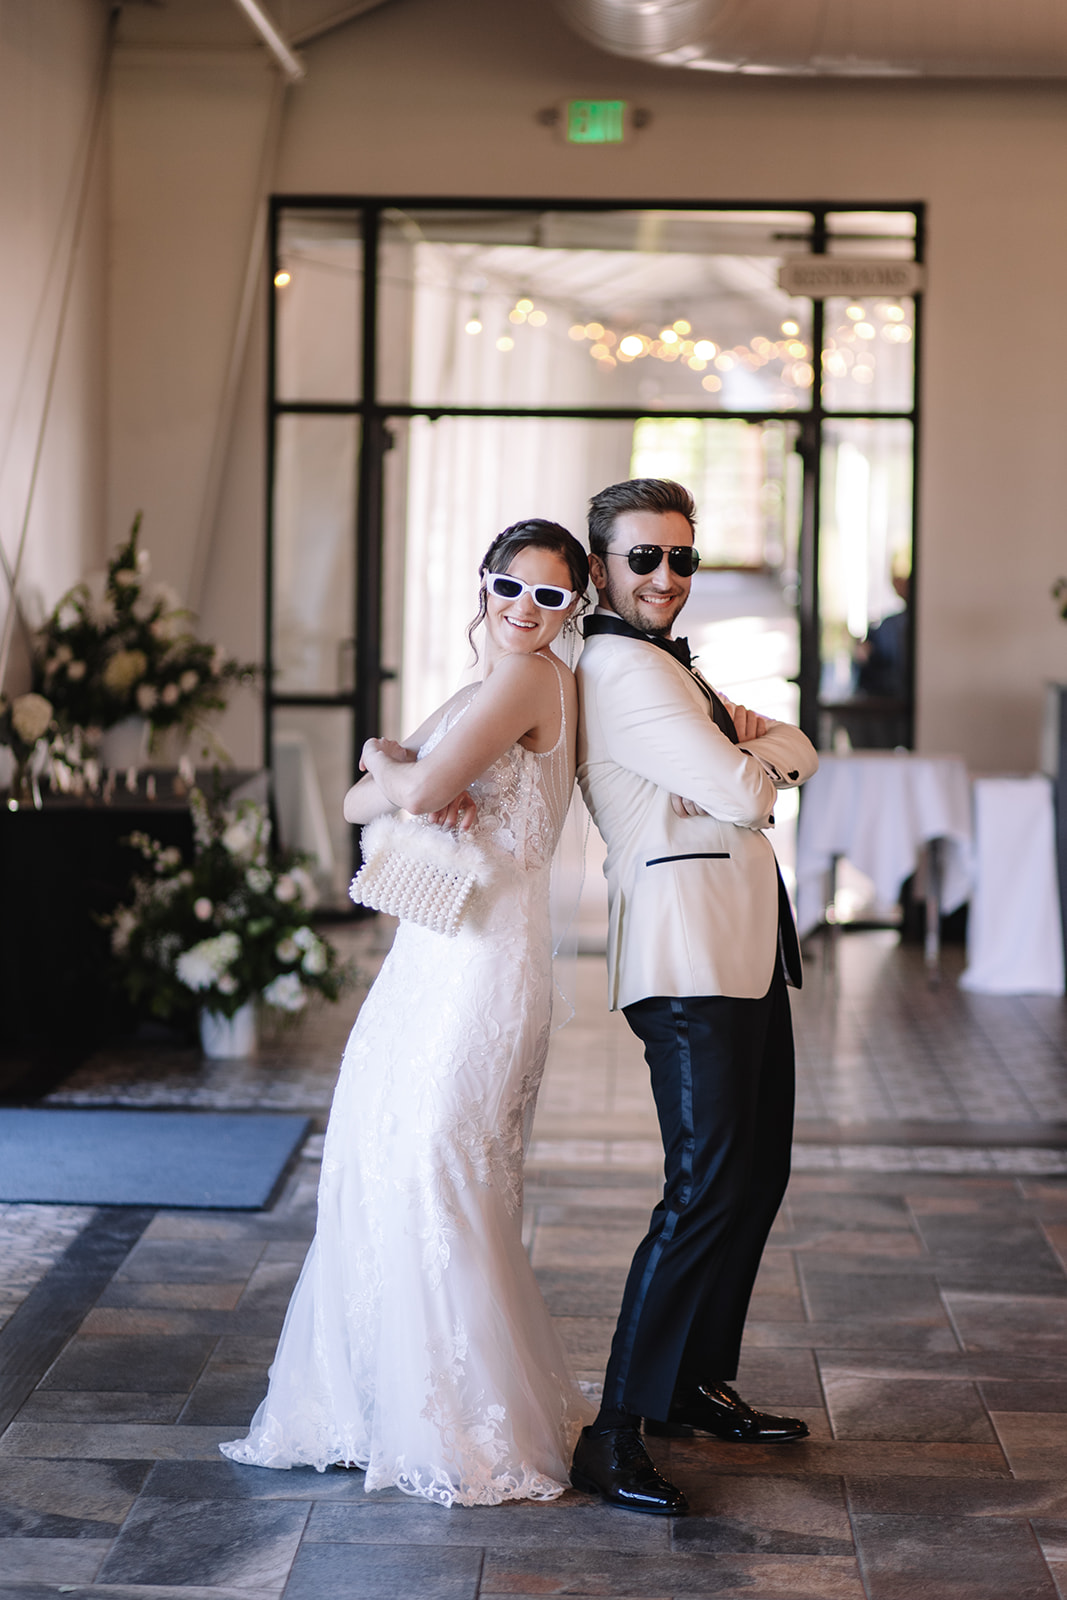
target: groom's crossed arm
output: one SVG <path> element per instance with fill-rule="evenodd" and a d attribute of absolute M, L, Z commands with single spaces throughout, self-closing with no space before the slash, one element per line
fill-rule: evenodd
<path fill-rule="evenodd" d="M 817 767 L 817 756 L 806 737 L 790 725 L 766 721 L 766 732 L 735 746 L 709 718 L 703 696 L 693 692 L 669 659 L 643 651 L 614 652 L 600 664 L 603 671 L 586 671 L 586 693 L 595 699 L 589 713 L 596 716 L 607 759 L 682 799 L 674 806 L 680 815 L 706 814 L 735 825 L 759 828 L 770 826 L 777 789 L 803 782 Z"/>

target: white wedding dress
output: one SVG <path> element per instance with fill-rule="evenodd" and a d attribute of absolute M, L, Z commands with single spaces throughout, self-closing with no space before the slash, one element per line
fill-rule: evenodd
<path fill-rule="evenodd" d="M 220 1446 L 235 1461 L 277 1468 L 342 1464 L 364 1468 L 366 1491 L 391 1485 L 441 1505 L 493 1505 L 509 1499 L 552 1499 L 567 1485 L 570 1449 L 590 1410 L 575 1385 L 521 1241 L 523 1149 L 548 1047 L 552 992 L 548 870 L 567 810 L 571 784 L 565 723 L 555 749 L 541 755 L 515 745 L 470 788 L 479 810 L 472 834 L 499 861 L 501 885 L 478 920 L 467 919 L 454 939 L 404 922 L 361 1010 L 345 1051 L 326 1135 L 315 1237 L 287 1313 L 265 1398 L 245 1439 Z M 426 753 L 470 706 L 476 684 L 444 716 L 420 754 Z"/>

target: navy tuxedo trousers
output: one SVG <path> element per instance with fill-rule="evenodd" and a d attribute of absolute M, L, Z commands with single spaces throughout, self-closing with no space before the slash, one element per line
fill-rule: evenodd
<path fill-rule="evenodd" d="M 763 1248 L 788 1183 L 794 1108 L 794 1051 L 788 991 L 778 965 L 770 989 L 761 1000 L 720 997 L 651 997 L 624 1008 L 629 1026 L 644 1043 L 665 1151 L 665 1190 L 630 1269 L 604 1383 L 604 1406 L 666 1421 L 673 1394 L 701 1380 L 731 1380 L 736 1374 L 745 1317 Z"/>

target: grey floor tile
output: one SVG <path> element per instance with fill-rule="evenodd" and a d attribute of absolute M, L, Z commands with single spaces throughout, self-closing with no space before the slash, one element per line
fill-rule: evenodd
<path fill-rule="evenodd" d="M 304 1544 L 297 1556 L 284 1594 L 285 1600 L 325 1600 L 326 1596 L 358 1596 L 358 1600 L 443 1600 L 477 1600 L 482 1569 L 482 1551 L 467 1547 L 372 1545 L 356 1544 Z"/>
<path fill-rule="evenodd" d="M 849 1376 L 830 1370 L 823 1374 L 826 1399 L 835 1438 L 847 1439 L 990 1443 L 996 1438 L 974 1384 L 905 1378 L 885 1379 Z"/>
<path fill-rule="evenodd" d="M 187 1284 L 113 1280 L 97 1301 L 96 1309 L 124 1308 L 232 1311 L 237 1304 L 245 1288 L 244 1281 Z"/>
<path fill-rule="evenodd" d="M 602 1318 L 586 1317 L 559 1317 L 555 1323 L 572 1365 L 577 1368 L 592 1367 L 601 1371 L 606 1362 L 615 1326 L 615 1316 Z"/>
<path fill-rule="evenodd" d="M 0 1438 L 0 1459 L 7 1458 L 122 1460 L 211 1459 L 217 1452 L 218 1442 L 229 1434 L 226 1426 L 175 1426 L 128 1423 L 38 1423 L 16 1419 Z"/>
<path fill-rule="evenodd" d="M 779 1411 L 790 1406 L 822 1406 L 823 1392 L 814 1352 L 807 1348 L 791 1350 L 767 1350 L 756 1347 L 744 1347 L 734 1387 L 748 1402 L 759 1409 Z"/>
<path fill-rule="evenodd" d="M 1062 1564 L 1067 1563 L 1067 1516 L 1056 1519 L 1035 1516 L 1032 1526 L 1046 1560 Z"/>
<path fill-rule="evenodd" d="M 747 1552 L 778 1555 L 828 1555 L 852 1558 L 853 1541 L 841 1483 L 837 1478 L 735 1477 L 724 1474 L 700 1483 L 689 1492 L 691 1515 L 672 1525 L 672 1544 L 675 1552 L 734 1553 Z"/>
<path fill-rule="evenodd" d="M 977 1477 L 868 1477 L 850 1474 L 845 1480 L 846 1497 L 851 1511 L 858 1514 L 885 1515 L 975 1516 L 982 1518 L 1067 1518 L 1067 1483 L 1063 1479 L 1041 1480 L 992 1479 Z"/>
<path fill-rule="evenodd" d="M 149 1462 L 0 1460 L 0 1537 L 63 1539 L 111 1537 L 127 1517 L 149 1473 Z"/>
<path fill-rule="evenodd" d="M 184 1239 L 179 1240 L 143 1239 L 130 1253 L 117 1276 L 117 1281 L 196 1283 L 247 1281 L 264 1250 L 262 1242 L 245 1239 L 211 1240 Z"/>
<path fill-rule="evenodd" d="M 912 1229 L 911 1215 L 903 1198 L 895 1195 L 878 1196 L 837 1193 L 790 1193 L 789 1204 L 794 1234 L 813 1235 L 820 1232 L 868 1230 L 879 1232 L 893 1230 L 910 1233 Z"/>
<path fill-rule="evenodd" d="M 483 1588 L 485 1594 L 535 1592 L 541 1594 L 624 1597 L 628 1600 L 649 1597 L 735 1597 L 759 1595 L 759 1600 L 846 1600 L 864 1600 L 854 1556 L 817 1556 L 681 1553 L 666 1557 L 642 1557 L 570 1546 L 564 1551 L 534 1554 L 486 1551 Z"/>
<path fill-rule="evenodd" d="M 1061 1362 L 1067 1355 L 1067 1298 L 1059 1296 L 1026 1296 L 1015 1294 L 984 1294 L 949 1291 L 945 1295 L 945 1302 L 965 1349 L 972 1351 L 1042 1352 L 1059 1357 Z"/>
<path fill-rule="evenodd" d="M 37 1389 L 23 1405 L 18 1414 L 20 1421 L 47 1422 L 71 1421 L 161 1423 L 175 1423 L 188 1398 L 185 1393 L 105 1392 L 86 1390 L 53 1390 Z"/>
<path fill-rule="evenodd" d="M 250 1313 L 279 1313 L 284 1317 L 302 1265 L 302 1261 L 261 1261 L 251 1273 L 237 1308 L 243 1317 Z"/>
<path fill-rule="evenodd" d="M 64 1585 L 72 1583 L 92 1583 L 111 1546 L 110 1539 L 70 1539 L 58 1537 L 20 1538 L 0 1538 L 0 1572 L 4 1586 L 11 1582 L 37 1582 L 52 1585 Z"/>
<path fill-rule="evenodd" d="M 591 1269 L 540 1268 L 536 1274 L 539 1286 L 552 1315 L 558 1317 L 600 1317 L 614 1319 L 618 1314 L 626 1278 L 626 1269 Z"/>
<path fill-rule="evenodd" d="M 810 1258 L 800 1257 L 798 1265 L 811 1319 L 833 1324 L 850 1320 L 878 1318 L 890 1323 L 932 1327 L 947 1324 L 946 1313 L 934 1282 L 922 1276 L 897 1270 L 876 1274 L 865 1271 L 841 1271 L 813 1266 Z"/>
<path fill-rule="evenodd" d="M 440 1508 L 405 1497 L 404 1503 L 375 1504 L 375 1496 L 364 1497 L 364 1503 L 315 1504 L 304 1537 L 305 1546 L 314 1543 L 356 1543 L 492 1547 L 497 1550 L 539 1550 L 568 1542 L 591 1548 L 666 1555 L 670 1547 L 670 1531 L 666 1518 L 632 1516 L 573 1493 L 551 1503 L 513 1502 L 494 1507 L 451 1507 L 445 1515 Z"/>
<path fill-rule="evenodd" d="M 853 1349 L 866 1351 L 879 1344 L 886 1350 L 914 1354 L 958 1354 L 961 1345 L 946 1315 L 943 1325 L 884 1320 L 876 1317 L 857 1317 L 846 1320 L 813 1320 L 803 1323 L 763 1323 L 753 1320 L 746 1324 L 745 1343 L 747 1348 L 771 1349 L 806 1348 L 845 1351 Z"/>
<path fill-rule="evenodd" d="M 143 1495 L 115 1542 L 99 1574 L 100 1583 L 153 1584 L 193 1584 L 249 1590 L 282 1588 L 288 1577 L 307 1517 L 306 1506 L 272 1502 L 162 1501 Z"/>
<path fill-rule="evenodd" d="M 1015 1474 L 1020 1477 L 1049 1477 L 1067 1474 L 1067 1413 L 1007 1412 L 990 1412 L 991 1420 Z"/>
<path fill-rule="evenodd" d="M 1008 1380 L 994 1378 L 979 1382 L 978 1388 L 984 1402 L 990 1410 L 1013 1412 L 1029 1411 L 1040 1412 L 1067 1412 L 1067 1379 Z"/>
<path fill-rule="evenodd" d="M 870 1600 L 914 1600 L 922 1594 L 974 1600 L 1058 1600 L 1055 1585 L 1028 1526 L 1002 1518 L 935 1516 L 880 1516 L 863 1514 L 853 1517 L 861 1568 Z"/>
<path fill-rule="evenodd" d="M 657 1448 L 652 1452 L 662 1472 L 684 1489 L 720 1475 L 761 1475 L 809 1477 L 855 1475 L 863 1477 L 912 1475 L 917 1478 L 969 1476 L 1008 1481 L 1012 1473 L 1000 1445 L 882 1441 L 846 1441 L 810 1439 L 778 1446 L 739 1445 L 698 1441 L 672 1441 L 667 1451 Z"/>
<path fill-rule="evenodd" d="M 96 1336 L 78 1335 L 72 1339 L 44 1377 L 41 1387 L 47 1389 L 109 1391 L 171 1391 L 182 1388 L 191 1388 L 215 1346 L 215 1336 L 208 1334 L 159 1337 L 145 1334 L 134 1336 Z"/>
<path fill-rule="evenodd" d="M 155 1461 L 146 1484 L 146 1493 L 157 1500 L 281 1500 L 375 1504 L 394 1501 L 410 1505 L 412 1500 L 398 1489 L 379 1491 L 369 1496 L 365 1493 L 363 1472 L 332 1467 L 321 1473 L 310 1467 L 284 1470 L 266 1469 L 235 1463 L 215 1452 L 198 1459 Z"/>
<path fill-rule="evenodd" d="M 267 1392 L 267 1376 L 265 1370 L 224 1368 L 206 1371 L 197 1383 L 180 1414 L 181 1424 L 220 1424 L 246 1430 L 254 1413 Z"/>

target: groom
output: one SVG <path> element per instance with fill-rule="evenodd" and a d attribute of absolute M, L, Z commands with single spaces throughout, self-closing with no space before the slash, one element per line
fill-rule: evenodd
<path fill-rule="evenodd" d="M 804 782 L 818 767 L 814 749 L 799 730 L 722 701 L 691 666 L 686 641 L 670 637 L 699 560 L 694 545 L 695 505 L 687 489 L 668 480 L 636 479 L 607 488 L 590 501 L 590 571 L 600 597 L 576 671 L 580 688 L 579 779 L 588 807 L 607 845 L 609 996 L 645 1047 L 665 1150 L 665 1189 L 631 1265 L 604 1382 L 602 1410 L 580 1438 L 572 1466 L 573 1485 L 634 1511 L 675 1515 L 687 1510 L 685 1496 L 657 1472 L 640 1439 L 641 1421 L 647 1435 L 767 1442 L 801 1438 L 808 1432 L 803 1421 L 755 1411 L 729 1386 L 736 1373 L 745 1316 L 762 1251 L 789 1177 L 795 1065 L 786 981 L 800 986 L 799 952 L 789 905 L 767 837 L 777 790 Z"/>

